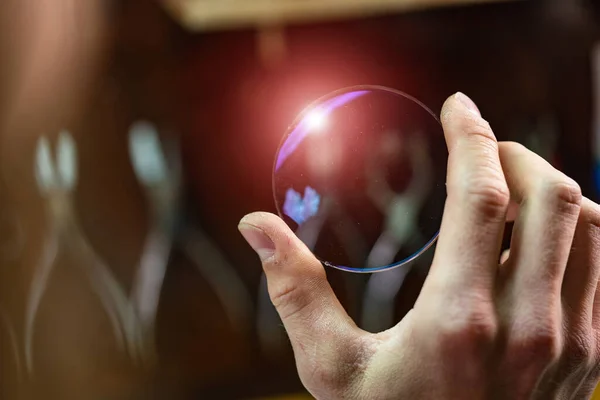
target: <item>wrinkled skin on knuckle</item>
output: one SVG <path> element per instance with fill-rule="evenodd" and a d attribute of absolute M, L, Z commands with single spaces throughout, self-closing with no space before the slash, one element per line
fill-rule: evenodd
<path fill-rule="evenodd" d="M 507 187 L 505 183 L 499 180 L 486 177 L 474 177 L 464 183 L 469 186 L 464 188 L 465 196 L 466 199 L 465 204 L 478 216 L 483 218 L 487 221 L 495 221 L 504 220 L 507 212 L 510 200 L 510 195 Z"/>
<path fill-rule="evenodd" d="M 556 213 L 562 215 L 578 215 L 582 200 L 582 192 L 580 186 L 573 180 L 557 172 L 551 176 L 544 179 L 540 179 L 534 194 L 541 202 L 549 207 Z"/>
<path fill-rule="evenodd" d="M 299 286 L 293 283 L 289 283 L 287 284 L 283 284 L 271 285 L 271 289 L 269 291 L 271 301 L 279 313 L 282 319 L 288 318 L 297 313 L 302 311 L 309 303 L 305 291 Z"/>
<path fill-rule="evenodd" d="M 322 284 L 321 279 L 307 279 L 300 281 L 293 279 L 281 280 L 274 284 L 269 282 L 269 293 L 271 301 L 278 311 L 282 319 L 287 319 L 304 312 L 307 307 L 313 306 L 311 299 L 311 293 L 317 286 Z"/>
<path fill-rule="evenodd" d="M 585 237 L 586 245 L 579 248 L 575 247 L 573 249 L 574 252 L 588 252 L 586 257 L 592 264 L 598 257 L 596 253 L 600 247 L 600 206 L 585 197 L 582 201 L 580 213 L 579 228 L 582 232 L 581 235 Z M 595 290 L 593 284 L 591 284 L 588 290 Z"/>
<path fill-rule="evenodd" d="M 294 239 L 287 237 L 287 246 L 279 250 L 271 257 L 262 262 L 265 272 L 275 274 L 279 272 L 284 268 L 292 276 L 296 275 L 309 276 L 316 278 L 326 278 L 326 273 L 321 264 L 305 246 L 300 246 L 293 244 Z"/>
<path fill-rule="evenodd" d="M 487 291 L 474 290 L 468 292 L 456 293 L 438 298 L 421 309 L 416 329 L 417 337 L 422 336 L 443 359 L 455 364 L 458 360 L 466 360 L 470 365 L 482 362 L 484 355 L 494 347 L 497 339 L 499 324 L 495 309 L 495 304 Z"/>
<path fill-rule="evenodd" d="M 538 399 L 540 395 L 547 396 L 541 398 L 549 398 L 547 395 L 556 391 L 551 387 L 556 384 L 555 379 L 555 373 L 560 354 L 560 349 L 557 339 L 552 333 L 543 330 L 539 332 L 523 332 L 517 337 L 508 337 L 508 341 L 502 346 L 503 353 L 496 376 L 495 390 L 505 394 L 503 398 Z"/>
<path fill-rule="evenodd" d="M 565 347 L 558 365 L 548 384 L 550 388 L 555 387 L 556 398 L 565 399 L 589 399 L 598 382 L 599 378 L 597 372 L 600 367 L 598 363 L 597 354 L 593 337 L 591 335 L 583 334 L 571 335 L 565 342 Z"/>
<path fill-rule="evenodd" d="M 276 308 L 283 319 L 287 318 L 301 311 L 306 307 L 311 306 L 311 295 L 316 290 L 323 289 L 323 285 L 327 283 L 326 273 L 320 264 L 311 255 L 307 256 L 302 249 L 298 249 L 293 252 L 284 252 L 276 253 L 274 256 L 263 262 L 263 267 L 267 275 L 267 280 L 268 290 L 271 301 Z M 286 271 L 284 276 L 281 272 L 283 268 Z"/>
<path fill-rule="evenodd" d="M 587 224 L 589 228 L 590 232 L 590 238 L 596 244 L 598 243 L 598 239 L 600 239 L 600 205 L 586 198 L 583 198 L 581 204 L 582 209 L 585 209 L 584 218 L 582 222 Z"/>
<path fill-rule="evenodd" d="M 458 129 L 462 130 L 464 134 L 450 151 L 448 171 L 448 196 L 458 202 L 466 203 L 468 207 L 485 218 L 496 219 L 503 218 L 510 202 L 510 195 L 501 166 L 498 161 L 498 143 L 488 123 L 480 119 L 468 117 L 462 117 L 466 118 Z"/>
<path fill-rule="evenodd" d="M 600 339 L 594 336 L 593 341 L 593 349 L 591 358 L 590 362 L 591 362 L 587 379 L 589 381 L 600 381 Z"/>
<path fill-rule="evenodd" d="M 486 120 L 479 118 L 469 119 L 463 122 L 463 131 L 466 133 L 465 138 L 488 150 L 489 152 L 496 153 L 498 152 L 498 143 L 490 125 Z"/>
<path fill-rule="evenodd" d="M 502 170 L 497 161 L 497 155 L 494 144 L 483 147 L 489 147 L 489 151 L 481 151 L 482 144 L 477 146 L 478 159 L 471 163 L 465 163 L 461 160 L 453 159 L 449 168 L 456 172 L 448 183 L 448 196 L 454 200 L 465 204 L 476 213 L 484 217 L 492 219 L 504 218 L 510 201 L 510 193 Z M 474 146 L 474 143 L 466 143 L 465 146 Z"/>
<path fill-rule="evenodd" d="M 596 358 L 594 339 L 590 335 L 581 333 L 579 334 L 571 335 L 565 342 L 564 350 L 562 354 L 563 364 L 567 374 L 573 373 L 581 370 L 590 371 L 592 368 Z"/>
<path fill-rule="evenodd" d="M 600 356 L 596 355 L 592 360 L 592 364 L 591 364 L 589 373 L 586 377 L 587 382 L 592 382 L 596 384 L 600 383 Z"/>
<path fill-rule="evenodd" d="M 509 362 L 515 373 L 526 370 L 541 375 L 548 367 L 557 363 L 561 357 L 562 349 L 562 345 L 560 335 L 557 330 L 551 327 L 545 327 L 541 326 L 536 330 L 530 331 L 510 340 L 507 349 Z"/>
<path fill-rule="evenodd" d="M 468 140 L 475 137 L 494 142 L 496 142 L 496 139 L 492 129 L 488 121 L 477 115 L 465 113 L 457 114 L 450 109 L 441 115 L 444 125 L 449 126 L 449 129 L 453 129 L 457 131 L 463 132 L 462 137 Z"/>
<path fill-rule="evenodd" d="M 456 360 L 456 357 L 463 357 L 475 363 L 481 362 L 483 355 L 493 348 L 497 338 L 498 330 L 498 325 L 494 313 L 487 307 L 471 307 L 465 309 L 460 313 L 445 317 L 438 327 L 439 342 L 441 349 L 441 353 L 450 360 Z"/>

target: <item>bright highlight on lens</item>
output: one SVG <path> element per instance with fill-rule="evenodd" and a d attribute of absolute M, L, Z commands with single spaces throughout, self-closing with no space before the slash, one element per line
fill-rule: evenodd
<path fill-rule="evenodd" d="M 414 260 L 431 246 L 437 238 L 445 197 L 445 182 L 447 154 L 442 128 L 435 115 L 417 100 L 396 90 L 377 86 L 360 86 L 337 91 L 320 99 L 305 110 L 290 127 L 279 148 L 275 161 L 273 176 L 274 197 L 279 214 L 316 256 L 326 265 L 351 272 L 374 272 L 401 266 Z"/>
<path fill-rule="evenodd" d="M 326 112 L 321 109 L 317 108 L 310 111 L 305 117 L 307 128 L 308 129 L 313 132 L 317 132 L 323 130 L 327 123 L 327 116 Z"/>

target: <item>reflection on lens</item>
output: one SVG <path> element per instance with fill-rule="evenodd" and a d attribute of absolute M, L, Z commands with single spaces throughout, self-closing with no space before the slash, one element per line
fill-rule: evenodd
<path fill-rule="evenodd" d="M 273 175 L 274 197 L 279 214 L 299 237 L 323 263 L 329 266 L 353 272 L 373 272 L 400 266 L 413 260 L 429 248 L 437 238 L 445 197 L 445 182 L 447 154 L 442 128 L 434 114 L 417 100 L 396 90 L 378 86 L 358 86 L 337 91 L 320 99 L 307 108 L 290 127 L 281 144 L 275 160 Z"/>

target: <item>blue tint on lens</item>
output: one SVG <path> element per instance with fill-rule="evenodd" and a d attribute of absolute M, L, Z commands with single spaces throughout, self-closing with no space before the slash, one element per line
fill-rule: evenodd
<path fill-rule="evenodd" d="M 306 187 L 303 197 L 297 192 L 292 189 L 288 189 L 282 211 L 299 225 L 303 224 L 308 219 L 316 215 L 320 204 L 320 197 L 316 191 L 310 187 Z"/>

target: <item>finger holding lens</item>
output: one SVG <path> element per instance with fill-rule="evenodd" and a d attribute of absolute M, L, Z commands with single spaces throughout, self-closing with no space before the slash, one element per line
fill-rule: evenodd
<path fill-rule="evenodd" d="M 493 288 L 510 196 L 499 158 L 497 140 L 488 123 L 482 118 L 473 102 L 464 95 L 460 93 L 448 99 L 442 111 L 442 120 L 449 153 L 447 181 L 447 198 L 435 256 L 431 270 L 420 299 L 425 299 L 439 296 L 439 301 L 444 303 L 460 297 L 483 300 L 489 307 L 492 302 Z M 461 300 L 461 307 L 465 305 Z"/>
<path fill-rule="evenodd" d="M 262 263 L 267 279 L 270 297 L 280 316 L 291 341 L 299 373 L 303 383 L 316 398 L 346 398 L 346 392 L 354 390 L 351 386 L 357 381 L 374 349 L 372 338 L 356 327 L 343 308 L 328 282 L 323 266 L 280 218 L 270 213 L 253 213 L 246 216 L 240 221 L 239 228 L 240 232 L 257 253 Z"/>
<path fill-rule="evenodd" d="M 437 246 L 432 267 L 416 304 L 412 315 L 415 319 L 414 335 L 419 338 L 419 351 L 422 357 L 437 360 L 443 365 L 454 365 L 459 358 L 462 368 L 442 369 L 438 370 L 448 382 L 458 381 L 469 383 L 459 388 L 446 388 L 450 391 L 444 394 L 444 398 L 480 398 L 484 395 L 482 386 L 477 382 L 486 382 L 488 357 L 497 339 L 497 322 L 494 299 L 494 286 L 498 268 L 498 260 L 510 198 L 508 187 L 504 177 L 498 152 L 498 142 L 490 126 L 482 117 L 473 102 L 460 92 L 447 100 L 442 111 L 442 119 L 449 155 L 447 181 L 447 197 Z M 395 329 L 395 334 L 401 338 L 404 320 Z"/>

